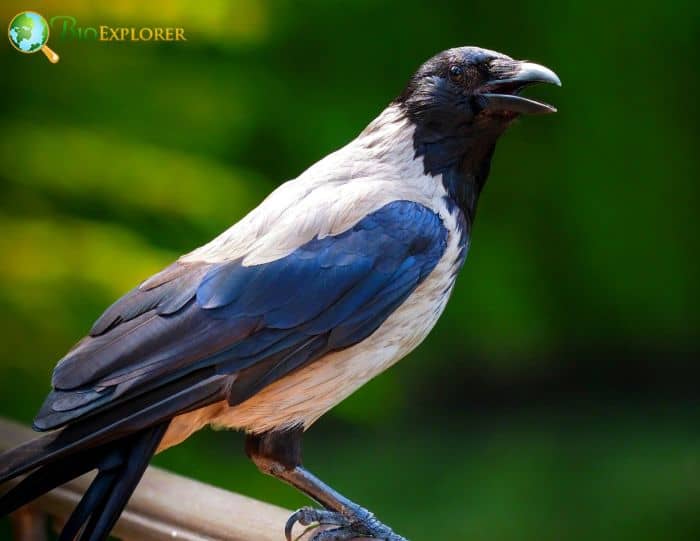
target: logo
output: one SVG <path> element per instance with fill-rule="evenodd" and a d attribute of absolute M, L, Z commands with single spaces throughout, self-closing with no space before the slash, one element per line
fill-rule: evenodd
<path fill-rule="evenodd" d="M 60 40 L 70 40 L 108 42 L 187 41 L 183 27 L 123 27 L 104 25 L 99 25 L 95 27 L 84 27 L 78 26 L 76 18 L 68 15 L 59 15 L 51 17 L 48 24 L 44 17 L 34 11 L 24 11 L 14 16 L 10 22 L 8 29 L 8 38 L 13 47 L 22 53 L 31 54 L 41 50 L 51 62 L 55 64 L 59 61 L 59 55 L 46 45 L 52 29 Z"/>
<path fill-rule="evenodd" d="M 13 47 L 22 53 L 31 54 L 41 50 L 51 63 L 57 63 L 60 57 L 51 49 L 46 44 L 49 38 L 50 30 L 48 23 L 40 14 L 32 11 L 25 11 L 14 16 L 10 22 L 8 29 L 8 38 Z"/>

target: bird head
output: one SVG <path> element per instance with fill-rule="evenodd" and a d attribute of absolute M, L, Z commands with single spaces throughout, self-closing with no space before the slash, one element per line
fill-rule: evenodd
<path fill-rule="evenodd" d="M 497 139 L 515 119 L 524 114 L 545 114 L 557 111 L 553 106 L 520 95 L 525 88 L 536 83 L 548 83 L 560 86 L 561 82 L 556 74 L 546 67 L 526 61 L 518 61 L 500 53 L 475 47 L 460 47 L 441 52 L 424 63 L 410 79 L 402 94 L 393 103 L 403 109 L 415 127 L 412 138 L 416 157 L 422 158 L 425 172 L 434 176 L 440 174 L 450 196 L 468 215 L 473 217 L 478 196 L 488 177 L 491 159 Z"/>
<path fill-rule="evenodd" d="M 548 68 L 531 62 L 515 60 L 501 53 L 475 47 L 460 47 L 441 52 L 424 63 L 411 78 L 405 89 L 397 101 L 405 106 L 408 113 L 415 121 L 428 124 L 444 132 L 446 136 L 454 136 L 474 125 L 500 132 L 513 120 L 522 114 L 544 114 L 556 112 L 554 106 L 519 95 L 523 89 L 536 83 L 548 83 L 560 86 L 561 82 L 556 74 Z"/>

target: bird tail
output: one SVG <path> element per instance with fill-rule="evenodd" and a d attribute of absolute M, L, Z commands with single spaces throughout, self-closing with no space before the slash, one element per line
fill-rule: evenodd
<path fill-rule="evenodd" d="M 68 520 L 59 541 L 73 541 L 78 533 L 80 541 L 100 541 L 106 538 L 139 481 L 165 433 L 172 418 L 182 413 L 194 410 L 225 398 L 231 376 L 217 373 L 214 367 L 194 372 L 142 395 L 115 404 L 108 410 L 75 422 L 62 429 L 47 434 L 0 454 L 0 484 L 24 474 L 28 474 L 23 480 L 0 497 L 0 517 L 7 514 L 58 486 L 89 471 L 97 469 L 97 475 Z"/>
<path fill-rule="evenodd" d="M 113 527 L 144 472 L 150 459 L 155 452 L 168 426 L 168 422 L 163 422 L 109 442 L 68 454 L 54 452 L 56 438 L 53 433 L 35 440 L 0 455 L 0 460 L 3 465 L 0 474 L 0 482 L 10 479 L 31 469 L 35 470 L 6 493 L 0 497 L 0 516 L 6 515 L 52 489 L 93 469 L 97 469 L 98 473 L 64 526 L 58 541 L 73 541 L 79 533 L 81 541 L 96 541 L 105 539 Z"/>

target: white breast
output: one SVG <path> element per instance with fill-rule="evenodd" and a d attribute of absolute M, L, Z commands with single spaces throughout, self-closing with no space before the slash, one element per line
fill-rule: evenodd
<path fill-rule="evenodd" d="M 459 259 L 460 248 L 455 216 L 446 212 L 444 205 L 441 214 L 450 233 L 445 253 L 434 270 L 405 302 L 368 338 L 361 343 L 347 349 L 329 354 L 305 367 L 273 383 L 243 403 L 220 412 L 211 422 L 216 425 L 244 429 L 251 432 L 261 432 L 272 429 L 302 425 L 307 428 L 322 415 L 368 381 L 405 356 L 421 343 L 433 327 L 442 313 L 451 293 Z"/>
<path fill-rule="evenodd" d="M 412 200 L 424 205 L 438 213 L 448 231 L 448 242 L 443 256 L 431 273 L 405 302 L 366 340 L 350 348 L 329 354 L 271 384 L 246 401 L 233 407 L 223 402 L 180 416 L 173 420 L 160 449 L 176 444 L 204 425 L 210 424 L 256 432 L 301 425 L 307 427 L 366 382 L 408 354 L 426 337 L 443 311 L 453 286 L 461 251 L 457 209 L 448 209 L 442 178 L 424 175 L 422 159 L 414 159 L 413 128 L 394 108 L 389 108 L 353 142 L 314 165 L 297 179 L 283 185 L 245 218 L 213 241 L 183 258 L 194 261 L 222 261 L 244 257 L 244 264 L 257 264 L 283 257 L 315 236 L 334 235 L 346 230 L 368 214 L 395 200 Z"/>

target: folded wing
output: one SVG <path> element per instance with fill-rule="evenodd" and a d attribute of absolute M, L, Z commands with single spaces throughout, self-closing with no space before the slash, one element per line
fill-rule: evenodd
<path fill-rule="evenodd" d="M 448 235 L 439 216 L 424 206 L 410 201 L 395 201 L 370 214 L 340 235 L 312 239 L 285 257 L 265 264 L 245 266 L 240 259 L 218 263 L 178 261 L 117 301 L 96 321 L 89 335 L 76 345 L 58 364 L 54 372 L 52 389 L 34 423 L 41 430 L 56 428 L 107 409 L 130 408 L 128 404 L 149 404 L 149 396 L 162 397 L 164 390 L 192 377 L 199 371 L 232 376 L 224 379 L 230 403 L 239 403 L 273 381 L 327 353 L 354 345 L 374 332 L 434 268 L 444 252 Z M 182 411 L 193 408 L 184 402 L 172 408 Z"/>

